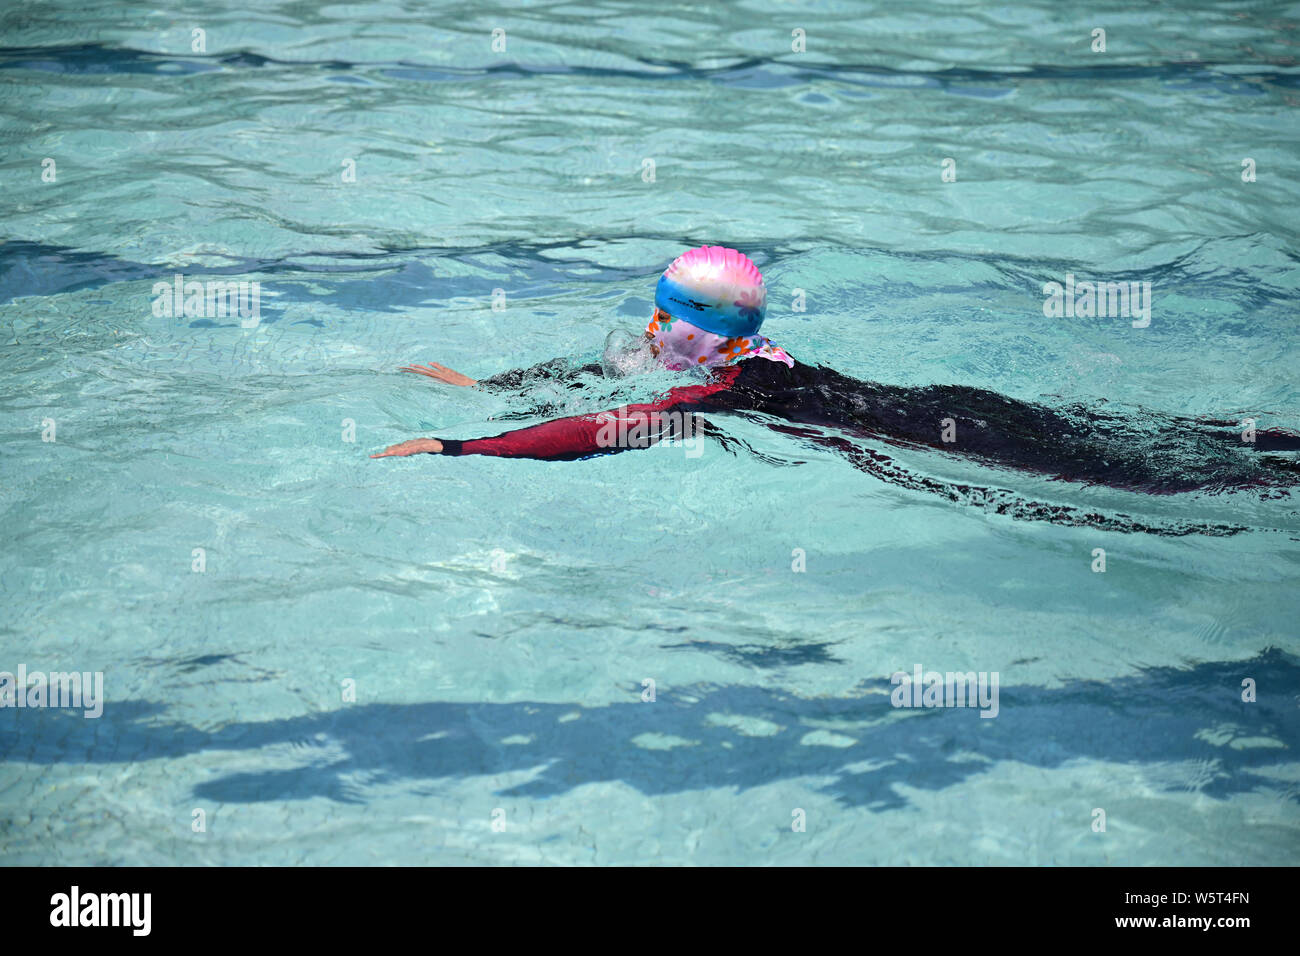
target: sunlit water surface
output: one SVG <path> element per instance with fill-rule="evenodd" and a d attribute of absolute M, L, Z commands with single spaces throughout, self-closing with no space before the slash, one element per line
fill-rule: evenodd
<path fill-rule="evenodd" d="M 408 436 L 474 437 L 526 424 L 543 401 L 574 413 L 650 397 L 673 383 L 665 374 L 513 396 L 442 386 L 395 370 L 432 359 L 478 377 L 564 355 L 591 360 L 610 329 L 644 324 L 656 275 L 681 250 L 704 241 L 741 247 L 765 270 L 771 301 L 765 332 L 799 358 L 878 382 L 973 384 L 1027 400 L 1087 402 L 1300 426 L 1296 370 L 1297 8 L 1280 4 L 1097 4 L 1084 16 L 1055 3 L 922 3 L 647 7 L 636 3 L 486 5 L 445 14 L 421 5 L 183 4 L 173 12 L 106 2 L 17 6 L 0 13 L 0 338 L 3 342 L 0 669 L 103 671 L 107 704 L 96 721 L 65 710 L 0 710 L 0 859 L 7 863 L 1033 863 L 1295 863 L 1300 846 L 1297 500 L 1251 494 L 1148 497 L 990 469 L 937 454 L 899 455 L 909 471 L 1171 527 L 1181 522 L 1244 528 L 1232 534 L 1129 534 L 1017 520 L 876 481 L 834 456 L 748 421 L 714 419 L 749 448 L 659 449 L 572 463 L 366 456 Z M 999 674 L 1000 711 L 893 709 L 889 675 L 914 668 Z M 1042 286 L 1066 277 L 1152 282 L 1152 320 L 1045 317 Z M 152 287 L 175 276 L 261 282 L 261 320 L 154 316 Z"/>

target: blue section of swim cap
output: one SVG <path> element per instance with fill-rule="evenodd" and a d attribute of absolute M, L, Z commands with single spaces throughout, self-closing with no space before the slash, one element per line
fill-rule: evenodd
<path fill-rule="evenodd" d="M 655 305 L 671 316 L 681 319 L 707 332 L 728 337 L 745 337 L 757 333 L 764 319 L 765 307 L 748 310 L 748 315 L 742 313 L 740 307 L 731 302 L 720 303 L 712 300 L 699 298 L 699 294 L 663 275 L 656 286 Z"/>

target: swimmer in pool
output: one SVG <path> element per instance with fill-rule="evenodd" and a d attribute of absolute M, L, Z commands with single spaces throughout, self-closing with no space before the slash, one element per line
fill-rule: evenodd
<path fill-rule="evenodd" d="M 844 455 L 857 467 L 890 481 L 1013 513 L 1017 506 L 999 498 L 1010 493 L 944 483 L 903 471 L 889 457 L 852 439 L 871 439 L 898 447 L 926 447 L 996 465 L 1040 473 L 1059 480 L 1156 493 L 1293 485 L 1300 482 L 1300 462 L 1276 453 L 1300 451 L 1300 435 L 1278 430 L 1252 431 L 1249 443 L 1235 421 L 1102 412 L 1075 405 L 1056 408 L 1015 400 L 988 390 L 966 386 L 901 387 L 859 380 L 829 368 L 802 363 L 758 332 L 765 316 L 766 289 L 761 273 L 747 257 L 733 249 L 707 245 L 678 256 L 657 282 L 654 314 L 639 345 L 642 359 L 675 370 L 707 368 L 706 379 L 675 387 L 657 401 L 562 418 L 492 436 L 465 440 L 418 438 L 393 445 L 372 458 L 420 454 L 473 455 L 567 461 L 647 447 L 690 431 L 696 413 L 759 415 L 770 428 Z M 579 375 L 620 374 L 611 365 L 636 367 L 638 355 L 626 351 L 621 361 L 575 367 L 561 359 L 477 381 L 436 363 L 402 368 L 447 384 L 494 390 L 518 390 L 539 379 L 553 379 L 577 388 Z M 1054 513 L 1034 515 L 1071 523 L 1097 523 L 1069 520 L 1070 509 L 1043 505 Z M 712 426 L 705 433 L 729 441 Z"/>

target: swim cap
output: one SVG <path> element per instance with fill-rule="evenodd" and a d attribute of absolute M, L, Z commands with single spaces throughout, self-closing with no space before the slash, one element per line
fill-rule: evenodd
<path fill-rule="evenodd" d="M 766 290 L 762 275 L 749 258 L 736 250 L 718 246 L 703 246 L 684 253 L 672 262 L 658 281 L 655 297 L 655 307 L 676 319 L 682 319 L 702 330 L 729 338 L 753 336 L 761 326 L 765 313 Z"/>

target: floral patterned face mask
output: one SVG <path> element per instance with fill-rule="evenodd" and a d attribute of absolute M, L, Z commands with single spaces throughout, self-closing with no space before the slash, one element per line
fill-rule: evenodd
<path fill-rule="evenodd" d="M 681 319 L 672 317 L 661 309 L 657 309 L 645 332 L 651 351 L 663 365 L 672 370 L 679 370 L 696 367 L 711 367 L 750 357 L 759 357 L 794 367 L 794 360 L 789 354 L 766 338 L 758 335 L 727 337 L 702 330 Z"/>

